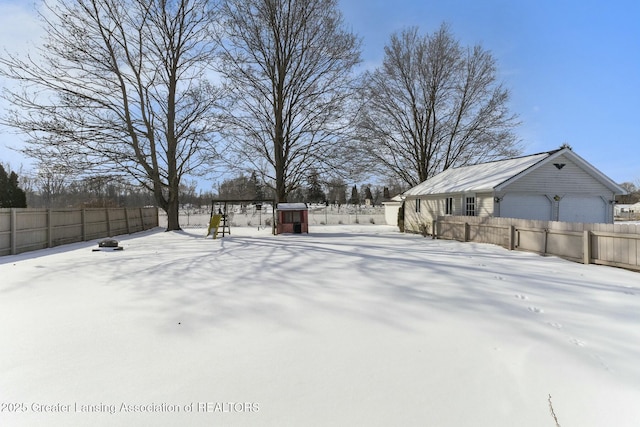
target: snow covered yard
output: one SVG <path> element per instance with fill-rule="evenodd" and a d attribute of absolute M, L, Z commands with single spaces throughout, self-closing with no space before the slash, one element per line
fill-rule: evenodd
<path fill-rule="evenodd" d="M 549 394 L 561 426 L 638 426 L 640 408 L 640 274 L 619 269 L 577 263 L 484 245 L 437 240 L 397 233 L 396 227 L 364 225 L 360 226 L 312 226 L 309 235 L 274 236 L 254 228 L 231 228 L 232 235 L 218 240 L 204 239 L 205 229 L 166 233 L 160 229 L 119 238 L 123 252 L 92 252 L 98 241 L 0 258 L 0 426 L 144 426 L 510 426 L 556 426 L 549 409 Z"/>

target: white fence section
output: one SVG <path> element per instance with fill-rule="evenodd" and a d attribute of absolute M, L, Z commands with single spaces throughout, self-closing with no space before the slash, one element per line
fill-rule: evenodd
<path fill-rule="evenodd" d="M 525 220 L 506 218 L 451 216 L 441 216 L 425 231 L 437 238 L 456 240 L 460 241 L 496 244 L 511 250 L 520 250 L 534 252 L 545 255 L 553 255 L 578 262 L 599 264 L 620 267 L 640 271 L 640 224 L 604 224 Z"/>
<path fill-rule="evenodd" d="M 124 234 L 129 234 L 153 228 L 158 226 L 158 210 L 155 206 L 144 208 L 102 208 L 80 209 L 52 209 L 6 208 L 0 209 L 0 255 L 10 255 L 72 243 Z"/>
<path fill-rule="evenodd" d="M 381 206 L 362 206 L 344 205 L 339 207 L 335 205 L 326 206 L 322 205 L 317 206 L 311 205 L 309 209 L 309 225 L 369 224 L 386 224 L 385 215 L 385 208 Z M 259 211 L 254 205 L 239 206 L 241 205 L 229 206 L 229 223 L 231 227 L 246 227 L 271 226 L 273 217 L 271 205 L 263 205 Z M 210 208 L 202 209 L 180 210 L 179 223 L 182 228 L 202 228 L 208 226 L 210 217 Z M 159 222 L 160 226 L 166 226 L 167 222 L 165 213 L 161 211 Z"/>

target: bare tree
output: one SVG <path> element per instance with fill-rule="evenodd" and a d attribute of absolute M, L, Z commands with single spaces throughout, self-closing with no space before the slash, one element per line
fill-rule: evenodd
<path fill-rule="evenodd" d="M 55 164 L 44 162 L 40 162 L 34 180 L 37 192 L 40 196 L 40 201 L 41 205 L 48 208 L 59 207 L 59 200 L 74 177 L 71 172 L 66 168 Z"/>
<path fill-rule="evenodd" d="M 390 178 L 397 178 L 413 186 L 446 169 L 512 155 L 519 153 L 518 142 L 513 131 L 518 122 L 516 117 L 508 112 L 509 91 L 497 82 L 495 58 L 480 46 L 464 48 L 455 40 L 448 27 L 443 24 L 439 30 L 429 36 L 421 36 L 415 27 L 392 35 L 390 42 L 385 48 L 383 64 L 374 71 L 365 73 L 362 92 L 362 107 L 357 125 L 362 156 L 371 167 Z"/>
<path fill-rule="evenodd" d="M 214 112 L 219 93 L 204 77 L 214 58 L 214 29 L 216 25 L 210 0 L 45 0 L 42 19 L 47 37 L 35 56 L 21 57 L 7 54 L 0 59 L 0 74 L 21 83 L 21 90 L 5 90 L 3 96 L 13 104 L 13 110 L 3 119 L 4 123 L 25 133 L 29 137 L 26 153 L 42 161 L 53 162 L 90 174 L 121 173 L 129 176 L 153 192 L 156 202 L 168 215 L 168 230 L 179 230 L 178 214 L 180 181 L 185 174 L 196 173 L 205 160 L 202 149 L 210 140 L 216 128 Z"/>
<path fill-rule="evenodd" d="M 619 185 L 627 191 L 627 195 L 621 195 L 616 197 L 617 203 L 626 204 L 633 204 L 637 203 L 640 199 L 640 185 L 637 185 L 632 182 L 624 182 Z"/>
<path fill-rule="evenodd" d="M 259 170 L 264 181 L 275 188 L 277 201 L 287 201 L 287 195 L 302 184 L 313 167 L 319 171 L 346 157 L 340 155 L 344 142 L 344 133 L 350 123 L 346 111 L 352 92 L 353 69 L 360 60 L 360 41 L 343 27 L 343 21 L 335 0 L 222 0 L 222 11 L 224 18 L 224 45 L 221 72 L 233 96 L 226 136 L 240 163 L 247 164 L 246 170 Z"/>

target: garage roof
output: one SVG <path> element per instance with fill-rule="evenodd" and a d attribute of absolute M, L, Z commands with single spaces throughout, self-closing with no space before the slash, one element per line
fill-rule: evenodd
<path fill-rule="evenodd" d="M 447 193 L 457 193 L 491 191 L 499 184 L 517 175 L 548 157 L 551 153 L 541 153 L 528 156 L 448 169 L 437 175 L 408 190 L 403 194 L 406 196 L 429 195 Z"/>
<path fill-rule="evenodd" d="M 403 195 L 407 197 L 414 196 L 454 193 L 465 193 L 488 192 L 494 191 L 515 180 L 546 162 L 564 154 L 569 156 L 598 179 L 610 188 L 617 194 L 626 194 L 622 188 L 568 148 L 562 149 L 515 158 L 484 163 L 456 168 L 452 168 L 442 172 L 406 191 Z"/>

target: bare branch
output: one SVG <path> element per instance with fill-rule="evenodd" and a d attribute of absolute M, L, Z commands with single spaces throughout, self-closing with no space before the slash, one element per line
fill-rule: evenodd
<path fill-rule="evenodd" d="M 20 88 L 4 90 L 3 96 L 14 106 L 1 121 L 28 135 L 29 143 L 26 153 L 40 159 L 46 158 L 90 175 L 120 173 L 140 182 L 153 191 L 158 205 L 169 213 L 169 229 L 179 229 L 177 221 L 179 185 L 183 175 L 197 173 L 209 160 L 210 144 L 219 128 L 216 111 L 221 92 L 207 82 L 206 76 L 215 58 L 215 18 L 212 2 L 205 0 L 47 0 L 42 18 L 47 37 L 35 56 L 20 57 L 8 54 L 0 58 L 0 74 L 20 84 Z"/>
<path fill-rule="evenodd" d="M 381 67 L 365 75 L 361 96 L 362 107 L 358 121 L 358 137 L 361 153 L 371 166 L 381 174 L 401 179 L 411 187 L 446 169 L 515 154 L 520 150 L 513 129 L 518 125 L 517 117 L 508 112 L 509 92 L 496 82 L 496 64 L 492 55 L 478 46 L 464 50 L 453 37 L 445 24 L 439 30 L 429 36 L 420 36 L 417 28 L 410 28 L 393 35 L 385 51 L 385 57 Z"/>
<path fill-rule="evenodd" d="M 346 132 L 350 121 L 346 112 L 349 98 L 353 92 L 352 69 L 360 61 L 359 42 L 355 36 L 343 29 L 342 19 L 335 0 L 225 0 L 222 7 L 225 18 L 221 73 L 224 77 L 234 98 L 230 109 L 226 137 L 232 142 L 233 150 L 249 156 L 247 169 L 259 170 L 265 180 L 271 182 L 279 200 L 285 200 L 288 193 L 302 184 L 311 168 L 330 167 L 330 160 L 340 159 L 339 153 L 345 145 Z"/>

